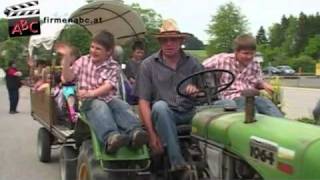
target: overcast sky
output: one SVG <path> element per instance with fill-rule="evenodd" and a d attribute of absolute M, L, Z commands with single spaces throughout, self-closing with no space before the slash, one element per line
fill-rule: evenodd
<path fill-rule="evenodd" d="M 230 1 L 224 0 L 124 0 L 126 4 L 130 4 L 136 2 L 140 4 L 142 8 L 152 8 L 164 18 L 172 18 L 176 20 L 181 31 L 192 33 L 200 39 L 204 41 L 208 40 L 208 37 L 205 31 L 207 28 L 212 16 L 216 14 L 218 7 Z M 249 31 L 255 35 L 260 26 L 264 26 L 266 29 L 274 23 L 280 22 L 282 15 L 293 15 L 298 16 L 301 11 L 307 14 L 315 14 L 316 12 L 320 12 L 320 0 L 231 0 L 236 6 L 240 7 L 241 11 L 247 18 L 249 22 Z M 68 17 L 68 14 L 79 7 L 85 4 L 85 0 L 39 0 L 41 16 L 62 17 Z M 29 1 L 27 0 L 1 0 L 1 12 L 0 17 L 6 17 L 3 13 L 4 8 L 13 4 Z"/>

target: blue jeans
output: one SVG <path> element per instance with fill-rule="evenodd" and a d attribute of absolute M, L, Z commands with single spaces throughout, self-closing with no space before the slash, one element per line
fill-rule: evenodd
<path fill-rule="evenodd" d="M 221 99 L 214 102 L 214 104 L 215 107 L 225 108 L 226 107 L 233 108 L 237 109 L 237 105 L 235 101 L 233 100 L 223 99 Z"/>
<path fill-rule="evenodd" d="M 178 165 L 185 164 L 185 161 L 181 153 L 181 150 L 179 144 L 176 125 L 183 124 L 190 124 L 191 120 L 194 115 L 194 111 L 184 112 L 179 112 L 171 110 L 168 105 L 165 101 L 158 101 L 152 105 L 152 120 L 158 134 L 161 140 L 163 145 L 166 145 L 167 151 L 171 165 Z"/>
<path fill-rule="evenodd" d="M 10 110 L 8 111 L 13 112 L 17 110 L 17 107 L 19 99 L 19 89 L 8 89 L 9 97 L 10 106 Z"/>
<path fill-rule="evenodd" d="M 141 124 L 136 116 L 130 108 L 128 104 L 121 100 L 114 97 L 110 102 L 106 103 L 107 102 L 97 99 L 93 99 L 90 103 L 86 109 L 84 109 L 85 113 L 87 117 L 88 121 L 94 130 L 98 138 L 102 143 L 106 143 L 107 138 L 112 134 L 119 133 L 128 135 L 131 139 L 133 129 L 141 128 Z"/>
<path fill-rule="evenodd" d="M 259 113 L 275 117 L 281 117 L 285 116 L 283 114 L 275 104 L 270 100 L 264 97 L 258 96 L 256 97 L 255 98 L 255 103 L 256 111 Z M 245 106 L 245 97 L 241 96 L 233 99 L 237 104 L 239 110 L 244 110 Z"/>

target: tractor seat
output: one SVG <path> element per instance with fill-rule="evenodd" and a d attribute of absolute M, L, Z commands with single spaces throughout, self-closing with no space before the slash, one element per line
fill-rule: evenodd
<path fill-rule="evenodd" d="M 192 130 L 192 126 L 190 125 L 184 124 L 182 125 L 177 125 L 177 131 L 178 137 L 183 136 L 190 136 Z"/>

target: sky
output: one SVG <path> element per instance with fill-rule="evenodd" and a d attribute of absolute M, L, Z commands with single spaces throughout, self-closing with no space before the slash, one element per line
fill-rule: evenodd
<path fill-rule="evenodd" d="M 249 23 L 249 32 L 255 35 L 257 32 L 260 26 L 262 26 L 266 29 L 274 23 L 279 23 L 283 14 L 287 16 L 291 15 L 298 16 L 301 11 L 308 15 L 311 14 L 316 14 L 316 12 L 320 12 L 320 0 L 124 0 L 125 4 L 139 3 L 142 8 L 149 8 L 154 9 L 157 13 L 161 14 L 164 19 L 169 18 L 175 19 L 181 31 L 191 33 L 206 43 L 209 38 L 206 32 L 209 23 L 212 18 L 212 16 L 216 14 L 219 7 L 220 6 L 231 1 L 238 7 L 241 9 L 241 13 L 246 16 Z M 53 0 L 55 1 L 47 0 L 39 0 L 40 14 L 43 18 L 44 16 L 55 17 L 68 17 L 69 14 L 79 7 L 85 4 L 86 0 Z M 29 1 L 27 0 L 1 0 L 0 19 L 6 16 L 2 13 L 6 7 L 14 4 Z"/>

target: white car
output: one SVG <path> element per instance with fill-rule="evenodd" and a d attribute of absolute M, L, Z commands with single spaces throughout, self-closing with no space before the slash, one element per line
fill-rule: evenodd
<path fill-rule="evenodd" d="M 291 68 L 292 67 L 285 65 L 281 65 L 283 66 L 277 66 L 276 68 L 280 70 L 280 74 L 283 75 L 294 75 L 295 74 L 295 70 Z"/>

